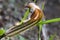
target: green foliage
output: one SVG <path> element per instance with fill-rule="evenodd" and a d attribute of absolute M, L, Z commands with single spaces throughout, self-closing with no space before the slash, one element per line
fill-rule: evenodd
<path fill-rule="evenodd" d="M 49 39 L 50 40 L 54 40 L 54 39 L 56 35 L 56 34 L 52 35 L 51 35 Z"/>
<path fill-rule="evenodd" d="M 4 29 L 0 29 L 0 36 L 2 36 L 5 32 L 5 30 Z"/>

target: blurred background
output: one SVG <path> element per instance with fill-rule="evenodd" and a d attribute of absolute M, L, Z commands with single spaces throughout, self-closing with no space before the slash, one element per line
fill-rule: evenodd
<path fill-rule="evenodd" d="M 23 17 L 25 12 L 26 12 L 25 8 L 25 4 L 29 3 L 30 2 L 34 2 L 34 0 L 0 0 L 0 28 L 4 28 L 6 30 L 11 27 L 15 25 L 15 23 L 20 22 Z M 36 4 L 42 9 L 42 5 L 44 4 L 44 9 L 43 10 L 46 20 L 55 18 L 59 18 L 60 16 L 60 0 L 36 0 Z M 48 29 L 47 34 L 49 36 L 56 33 L 56 38 L 55 36 L 54 40 L 60 40 L 60 22 L 55 22 L 57 23 L 53 23 L 47 24 L 46 29 Z M 21 36 L 28 40 L 38 40 L 38 28 L 36 27 L 31 30 L 29 30 L 22 34 L 20 34 Z M 19 39 L 20 35 L 19 37 L 15 36 L 10 39 L 11 40 L 21 40 Z M 44 37 L 41 38 L 44 40 Z"/>

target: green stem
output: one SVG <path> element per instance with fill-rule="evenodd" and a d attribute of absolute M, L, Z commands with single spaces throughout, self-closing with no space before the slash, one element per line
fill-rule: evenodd
<path fill-rule="evenodd" d="M 44 25 L 40 24 L 39 27 L 39 36 L 38 34 L 39 38 L 37 39 L 41 40 L 40 33 L 41 35 L 42 27 Z"/>
<path fill-rule="evenodd" d="M 40 21 L 39 24 L 46 24 L 56 22 L 60 22 L 60 18 L 56 18 L 54 19 L 47 20 L 45 21 Z"/>
<path fill-rule="evenodd" d="M 20 24 L 22 24 L 25 19 L 26 19 L 29 13 L 29 9 L 25 12 L 24 16 L 21 21 Z"/>

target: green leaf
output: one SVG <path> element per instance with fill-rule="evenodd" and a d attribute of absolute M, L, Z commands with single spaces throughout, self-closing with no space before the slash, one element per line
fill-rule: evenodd
<path fill-rule="evenodd" d="M 2 36 L 5 32 L 5 30 L 4 29 L 0 29 L 0 36 Z"/>
<path fill-rule="evenodd" d="M 51 35 L 49 39 L 50 40 L 54 40 L 54 37 L 57 35 L 55 34 L 53 35 Z"/>

